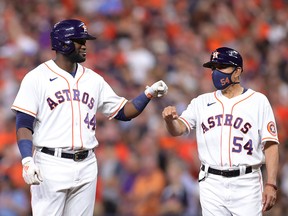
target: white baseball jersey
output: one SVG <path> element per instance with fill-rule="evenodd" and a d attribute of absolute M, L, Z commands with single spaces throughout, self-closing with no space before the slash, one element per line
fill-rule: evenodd
<path fill-rule="evenodd" d="M 103 78 L 93 71 L 78 64 L 77 71 L 75 78 L 70 74 L 58 67 L 53 60 L 49 60 L 26 74 L 21 84 L 20 89 L 12 106 L 12 109 L 34 116 L 36 120 L 33 137 L 33 144 L 37 147 L 62 148 L 68 150 L 87 149 L 91 149 L 99 144 L 95 136 L 96 122 L 95 115 L 97 111 L 101 112 L 109 118 L 113 118 L 124 105 L 127 101 L 126 99 L 117 95 Z"/>
<path fill-rule="evenodd" d="M 207 164 L 211 166 L 227 168 L 242 165 L 259 165 L 264 163 L 264 159 L 263 148 L 266 141 L 273 141 L 279 143 L 278 140 L 274 115 L 270 104 L 266 96 L 258 92 L 248 89 L 245 93 L 230 99 L 222 95 L 220 90 L 214 92 L 201 95 L 191 101 L 189 105 L 179 118 L 183 121 L 189 131 L 196 128 L 196 132 L 199 157 L 202 163 Z"/>

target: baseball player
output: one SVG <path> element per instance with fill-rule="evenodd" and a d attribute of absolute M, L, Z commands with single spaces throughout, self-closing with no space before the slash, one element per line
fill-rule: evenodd
<path fill-rule="evenodd" d="M 240 83 L 240 77 L 243 70 L 243 64 L 241 55 L 236 50 L 225 47 L 221 47 L 212 52 L 210 61 L 202 65 L 212 70 L 212 80 L 217 91 L 201 95 L 191 101 L 186 109 L 179 117 L 174 106 L 169 106 L 164 109 L 162 113 L 167 129 L 171 135 L 176 136 L 189 133 L 192 129 L 196 129 L 196 133 L 199 158 L 202 164 L 200 169 L 199 176 L 200 201 L 202 208 L 203 216 L 229 216 L 233 215 L 242 216 L 257 216 L 261 215 L 266 211 L 272 208 L 276 200 L 276 190 L 277 192 L 276 180 L 278 165 L 278 139 L 275 121 L 272 109 L 268 100 L 264 95 L 251 89 L 244 88 Z M 266 162 L 267 175 L 266 182 L 263 186 L 260 167 Z"/>
<path fill-rule="evenodd" d="M 159 98 L 167 93 L 168 88 L 163 81 L 156 82 L 137 97 L 130 101 L 117 95 L 103 78 L 93 71 L 79 64 L 86 60 L 86 41 L 96 39 L 88 33 L 86 25 L 81 20 L 69 19 L 56 23 L 51 32 L 52 49 L 56 51 L 55 59 L 46 61 L 31 71 L 27 73 L 22 82 L 18 93 L 11 109 L 16 111 L 16 123 L 18 147 L 22 156 L 23 172 L 23 177 L 26 183 L 31 186 L 33 216 L 66 216 L 93 215 L 96 187 L 97 163 L 93 149 L 98 145 L 95 133 L 97 122 L 95 116 L 96 112 L 101 112 L 109 118 L 124 121 L 128 121 L 140 114 L 152 98 Z"/>

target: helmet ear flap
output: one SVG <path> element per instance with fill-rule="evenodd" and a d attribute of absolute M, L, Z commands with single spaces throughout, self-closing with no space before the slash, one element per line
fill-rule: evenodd
<path fill-rule="evenodd" d="M 73 42 L 74 41 L 68 40 L 63 41 L 65 42 L 59 42 L 61 43 L 60 47 L 61 45 L 61 50 L 58 51 L 64 54 L 69 54 L 75 50 L 75 46 Z"/>
<path fill-rule="evenodd" d="M 52 44 L 52 50 L 55 50 L 63 54 L 69 54 L 75 50 L 75 46 L 72 40 L 68 39 L 65 40 L 64 38 L 61 39 L 62 36 L 58 36 L 54 34 L 51 34 L 51 37 L 53 37 Z"/>

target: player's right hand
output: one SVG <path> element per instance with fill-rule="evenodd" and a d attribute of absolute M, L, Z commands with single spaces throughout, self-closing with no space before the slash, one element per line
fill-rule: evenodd
<path fill-rule="evenodd" d="M 178 117 L 177 111 L 175 106 L 169 106 L 165 108 L 164 109 L 162 113 L 162 116 L 165 121 L 170 121 L 178 119 L 179 115 Z"/>
<path fill-rule="evenodd" d="M 161 81 L 156 82 L 151 86 L 146 86 L 145 93 L 147 97 L 151 99 L 152 98 L 159 98 L 167 94 L 168 92 L 168 87 L 164 81 L 160 80 Z"/>
<path fill-rule="evenodd" d="M 22 174 L 23 177 L 25 182 L 30 185 L 36 185 L 40 184 L 43 180 L 41 175 L 40 172 L 39 168 L 36 166 L 32 157 L 26 157 L 22 159 L 22 163 L 23 167 Z"/>

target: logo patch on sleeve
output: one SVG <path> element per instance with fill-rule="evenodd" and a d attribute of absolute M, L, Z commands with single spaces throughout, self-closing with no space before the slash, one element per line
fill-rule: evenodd
<path fill-rule="evenodd" d="M 268 123 L 267 128 L 268 131 L 271 135 L 276 136 L 276 128 L 275 123 L 271 121 L 271 122 Z"/>

